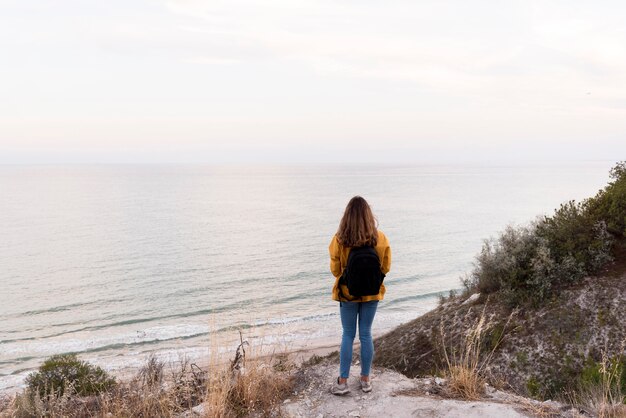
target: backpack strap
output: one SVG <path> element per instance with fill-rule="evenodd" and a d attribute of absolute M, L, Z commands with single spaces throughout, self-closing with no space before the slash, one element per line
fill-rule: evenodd
<path fill-rule="evenodd" d="M 345 284 L 345 279 L 344 281 L 343 273 L 339 280 L 338 285 L 338 293 L 340 300 L 340 302 L 342 298 L 349 302 L 356 301 L 356 298 L 351 298 L 353 299 L 348 298 L 343 292 L 341 285 L 344 284 Z"/>
<path fill-rule="evenodd" d="M 346 301 L 351 302 L 356 301 L 361 298 L 359 297 L 348 298 L 343 292 L 341 285 L 346 283 L 344 276 L 345 272 L 345 268 L 344 271 L 341 276 L 338 282 L 338 294 L 341 302 L 341 298 L 342 298 Z M 346 262 L 346 267 L 347 269 L 350 254 L 348 255 L 348 259 Z M 351 254 L 352 252 L 352 248 L 350 252 Z M 357 247 L 352 247 L 355 248 L 359 248 Z"/>

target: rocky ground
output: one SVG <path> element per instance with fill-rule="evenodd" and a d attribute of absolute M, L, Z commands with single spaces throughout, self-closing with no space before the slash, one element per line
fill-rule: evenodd
<path fill-rule="evenodd" d="M 439 378 L 410 378 L 388 369 L 374 368 L 371 375 L 373 391 L 366 394 L 361 391 L 358 380 L 358 374 L 353 373 L 349 381 L 351 392 L 343 396 L 335 396 L 329 391 L 338 371 L 336 361 L 325 360 L 318 364 L 300 368 L 296 375 L 294 393 L 275 410 L 273 416 L 293 418 L 315 418 L 386 417 L 400 418 L 404 417 L 455 418 L 507 418 L 536 417 L 569 418 L 586 416 L 568 406 L 551 401 L 541 402 L 497 390 L 488 386 L 483 399 L 475 401 L 466 401 L 449 397 L 446 380 Z M 180 416 L 187 418 L 205 416 L 205 410 L 202 404 Z M 358 369 L 358 362 L 354 367 Z"/>
<path fill-rule="evenodd" d="M 302 368 L 298 373 L 294 395 L 284 401 L 281 409 L 284 416 L 321 418 L 338 417 L 414 417 L 485 418 L 489 417 L 508 418 L 541 416 L 564 417 L 576 416 L 570 408 L 554 402 L 540 402 L 513 395 L 488 387 L 485 398 L 479 401 L 467 401 L 449 398 L 446 393 L 446 380 L 438 378 L 420 378 L 412 379 L 391 370 L 382 368 L 374 368 L 372 375 L 373 392 L 366 394 L 361 391 L 358 380 L 358 363 L 354 368 L 350 382 L 351 392 L 343 396 L 337 396 L 330 393 L 333 380 L 337 375 L 337 362 L 327 360 L 315 365 Z"/>

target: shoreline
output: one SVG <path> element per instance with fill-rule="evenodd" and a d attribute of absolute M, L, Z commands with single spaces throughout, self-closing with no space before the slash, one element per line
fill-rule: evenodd
<path fill-rule="evenodd" d="M 200 340 L 191 341 L 183 339 L 168 343 L 165 347 L 139 352 L 133 349 L 123 349 L 97 356 L 76 352 L 80 359 L 101 367 L 114 376 L 125 379 L 137 372 L 152 354 L 167 365 L 178 364 L 186 359 L 191 363 L 204 367 L 210 363 L 213 356 L 231 360 L 239 343 L 240 337 L 239 330 L 243 335 L 243 339 L 248 341 L 250 347 L 246 349 L 254 359 L 276 354 L 298 354 L 300 363 L 315 354 L 332 352 L 339 349 L 341 341 L 341 326 L 337 315 L 322 321 L 310 322 L 292 322 L 277 324 L 270 328 L 260 327 L 224 332 L 211 332 Z M 382 336 L 398 326 L 424 314 L 435 308 L 436 304 L 434 299 L 423 304 L 421 309 L 411 312 L 381 312 L 374 323 L 374 337 Z M 25 389 L 24 380 L 28 374 L 35 371 L 49 356 L 41 358 L 37 364 L 20 370 L 0 377 L 0 395 L 13 394 Z M 355 340 L 355 347 L 358 347 L 358 336 Z"/>

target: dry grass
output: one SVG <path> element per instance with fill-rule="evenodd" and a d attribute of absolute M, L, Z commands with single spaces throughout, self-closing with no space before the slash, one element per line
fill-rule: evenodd
<path fill-rule="evenodd" d="M 255 414 L 265 417 L 278 413 L 277 407 L 285 396 L 289 394 L 290 388 L 290 379 L 276 373 L 271 366 L 263 362 L 251 362 L 243 373 L 232 373 L 226 370 L 210 379 L 205 406 L 206 416 L 220 418 L 241 417 Z"/>
<path fill-rule="evenodd" d="M 620 380 L 622 373 L 626 373 L 621 368 L 621 358 L 610 359 L 605 349 L 602 355 L 599 372 L 601 377 L 598 382 L 589 383 L 582 385 L 576 392 L 568 394 L 571 401 L 571 403 L 580 409 L 588 412 L 601 418 L 626 418 L 626 393 L 623 393 Z M 624 352 L 624 348 L 626 344 L 626 339 L 622 344 L 621 352 Z"/>
<path fill-rule="evenodd" d="M 222 418 L 240 417 L 252 415 L 267 417 L 279 414 L 280 403 L 290 392 L 291 373 L 284 356 L 273 356 L 252 360 L 246 360 L 245 345 L 242 341 L 234 360 L 229 362 L 218 355 L 211 359 L 208 370 L 203 370 L 186 360 L 170 366 L 169 374 L 164 364 L 154 357 L 150 357 L 134 378 L 119 384 L 113 390 L 96 396 L 82 397 L 69 392 L 60 397 L 41 398 L 38 394 L 27 390 L 11 398 L 0 399 L 0 417 L 25 418 L 40 417 L 179 417 L 202 403 L 202 416 Z"/>
<path fill-rule="evenodd" d="M 519 401 L 519 409 L 527 413 L 531 416 L 538 418 L 560 418 L 564 416 L 559 409 L 552 406 L 543 404 L 543 403 L 521 397 L 520 396 Z M 577 415 L 572 415 L 571 417 L 568 415 L 569 418 L 579 418 Z M 573 410 L 572 413 L 576 413 Z"/>
<path fill-rule="evenodd" d="M 483 347 L 484 334 L 491 328 L 486 319 L 486 311 L 487 303 L 485 303 L 482 313 L 473 326 L 469 328 L 457 346 L 449 353 L 445 341 L 445 334 L 442 325 L 440 329 L 443 352 L 447 368 L 445 372 L 447 380 L 447 387 L 452 394 L 467 400 L 478 400 L 484 395 L 486 380 L 484 372 L 504 336 L 504 331 L 509 323 L 513 314 L 508 319 L 500 335 L 490 351 L 484 353 Z"/>
<path fill-rule="evenodd" d="M 154 357 L 150 357 L 145 366 L 141 368 L 135 377 L 129 381 L 118 384 L 114 389 L 96 396 L 80 396 L 69 390 L 61 396 L 42 397 L 38 393 L 27 390 L 15 396 L 2 412 L 2 416 L 21 418 L 46 416 L 53 417 L 103 417 L 107 416 L 122 417 L 173 417 L 203 401 L 206 391 L 202 376 L 195 371 L 188 361 L 184 360 L 171 368 L 171 376 L 165 376 L 165 365 Z"/>

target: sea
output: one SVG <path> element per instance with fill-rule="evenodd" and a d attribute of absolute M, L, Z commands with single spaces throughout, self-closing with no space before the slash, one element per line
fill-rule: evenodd
<path fill-rule="evenodd" d="M 25 376 L 53 354 L 73 353 L 114 373 L 141 365 L 150 354 L 171 363 L 184 359 L 198 363 L 219 351 L 229 353 L 244 339 L 252 347 L 280 352 L 338 345 L 341 334 L 337 303 L 330 298 L 334 279 L 329 271 L 328 246 L 349 199 L 357 194 L 367 199 L 392 247 L 392 268 L 386 278 L 387 294 L 379 306 L 372 330 L 376 337 L 436 307 L 439 297 L 461 287 L 460 278 L 472 272 L 474 258 L 487 238 L 494 237 L 508 225 L 524 225 L 539 216 L 550 214 L 563 202 L 592 196 L 607 183 L 612 161 L 565 163 L 368 165 L 10 165 L 0 166 L 0 392 L 21 388 Z"/>

